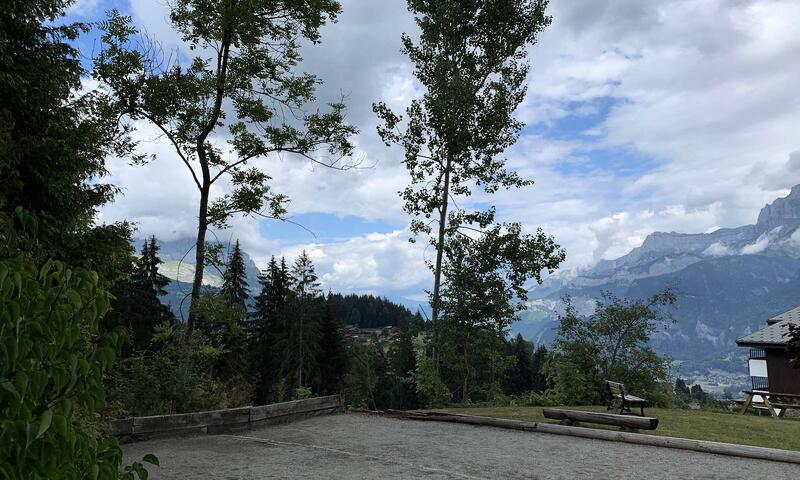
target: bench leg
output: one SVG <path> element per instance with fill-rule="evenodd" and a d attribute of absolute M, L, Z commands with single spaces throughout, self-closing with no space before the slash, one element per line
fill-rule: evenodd
<path fill-rule="evenodd" d="M 742 415 L 746 414 L 747 410 L 750 406 L 752 404 L 753 394 L 751 393 L 752 394 L 748 394 L 746 401 L 743 408 L 741 412 L 741 416 Z"/>
<path fill-rule="evenodd" d="M 763 395 L 764 404 L 765 404 L 770 413 L 773 418 L 778 419 L 780 418 L 778 414 L 776 413 L 774 408 L 772 407 L 770 403 L 767 395 Z"/>

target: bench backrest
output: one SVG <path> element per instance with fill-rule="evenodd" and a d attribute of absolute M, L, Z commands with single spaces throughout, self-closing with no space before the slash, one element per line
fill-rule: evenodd
<path fill-rule="evenodd" d="M 606 380 L 606 384 L 608 388 L 609 392 L 612 396 L 618 395 L 623 396 L 625 395 L 625 391 L 624 384 L 616 382 Z"/>

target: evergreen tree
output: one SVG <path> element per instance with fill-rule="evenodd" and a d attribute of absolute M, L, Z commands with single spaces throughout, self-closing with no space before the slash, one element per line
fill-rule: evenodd
<path fill-rule="evenodd" d="M 317 355 L 317 363 L 319 367 L 319 393 L 324 395 L 338 393 L 341 389 L 341 382 L 346 370 L 346 355 L 344 339 L 336 313 L 338 309 L 330 292 L 325 303 L 325 310 L 320 327 L 320 340 Z"/>
<path fill-rule="evenodd" d="M 548 387 L 548 378 L 545 367 L 548 357 L 548 351 L 544 344 L 540 344 L 536 349 L 533 355 L 532 365 L 533 375 L 533 379 L 531 389 L 536 392 L 541 393 L 545 391 Z"/>
<path fill-rule="evenodd" d="M 417 390 L 415 374 L 417 368 L 416 359 L 416 354 L 413 344 L 414 331 L 420 328 L 410 322 L 401 327 L 400 335 L 398 339 L 394 361 L 393 369 L 398 381 L 396 383 L 394 387 L 394 402 L 397 409 L 414 409 L 419 408 L 421 404 Z"/>
<path fill-rule="evenodd" d="M 228 305 L 232 308 L 237 308 L 244 312 L 246 311 L 246 303 L 249 293 L 249 287 L 246 278 L 246 268 L 238 239 L 227 263 L 226 270 L 223 275 L 223 283 L 220 292 Z"/>
<path fill-rule="evenodd" d="M 162 263 L 158 253 L 160 248 L 157 243 L 155 236 L 151 236 L 149 243 L 143 246 L 142 261 L 148 279 L 158 297 L 168 294 L 165 288 L 170 282 L 170 279 L 159 272 L 158 267 Z M 148 252 L 145 254 L 145 249 Z"/>
<path fill-rule="evenodd" d="M 142 247 L 141 256 L 131 263 L 126 273 L 126 279 L 113 286 L 110 292 L 115 296 L 111 311 L 103 320 L 103 325 L 107 330 L 119 325 L 128 331 L 130 342 L 122 351 L 125 357 L 133 351 L 147 348 L 157 325 L 164 323 L 173 323 L 175 318 L 169 307 L 161 302 L 159 297 L 167 293 L 164 288 L 171 280 L 158 272 L 159 259 L 158 254 L 158 246 L 154 236 L 149 241 L 145 240 Z"/>
<path fill-rule="evenodd" d="M 287 377 L 295 377 L 289 383 L 296 388 L 306 387 L 309 379 L 309 374 L 315 368 L 316 358 L 315 354 L 319 333 L 320 293 L 318 278 L 310 258 L 304 250 L 294 264 L 289 277 L 290 284 L 289 309 L 291 316 L 288 327 L 288 337 L 284 367 Z"/>
<path fill-rule="evenodd" d="M 523 339 L 520 333 L 509 343 L 510 354 L 515 359 L 515 363 L 509 373 L 506 386 L 506 393 L 513 395 L 518 395 L 522 393 L 533 389 L 534 372 L 533 359 L 533 349 L 531 344 Z"/>
<path fill-rule="evenodd" d="M 691 399 L 691 394 L 690 389 L 682 378 L 677 378 L 675 384 L 674 391 L 677 397 L 684 403 L 688 403 Z"/>
<path fill-rule="evenodd" d="M 285 336 L 285 322 L 282 317 L 285 312 L 288 295 L 288 274 L 284 258 L 278 265 L 273 255 L 266 269 L 259 274 L 258 279 L 261 289 L 254 302 L 254 310 L 251 316 L 250 329 L 250 359 L 249 363 L 251 375 L 254 379 L 254 401 L 256 405 L 265 404 L 275 400 L 273 393 L 273 389 L 280 376 L 281 363 L 280 348 Z"/>

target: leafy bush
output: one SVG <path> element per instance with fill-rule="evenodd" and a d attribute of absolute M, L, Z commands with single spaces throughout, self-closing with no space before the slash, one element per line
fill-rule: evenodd
<path fill-rule="evenodd" d="M 293 400 L 299 400 L 304 399 L 311 398 L 315 396 L 311 389 L 307 387 L 299 387 L 294 390 L 293 396 Z"/>
<path fill-rule="evenodd" d="M 624 383 L 630 392 L 647 398 L 654 404 L 665 404 L 669 402 L 668 361 L 657 354 L 649 344 L 650 337 L 660 328 L 670 324 L 671 318 L 663 310 L 677 301 L 674 293 L 667 289 L 645 300 L 635 299 L 621 299 L 605 291 L 597 301 L 594 313 L 586 317 L 579 316 L 569 299 L 565 297 L 566 311 L 559 319 L 558 335 L 554 343 L 555 349 L 547 368 L 553 382 L 555 394 L 562 404 L 593 404 L 604 403 L 607 397 L 605 379 Z"/>
<path fill-rule="evenodd" d="M 416 360 L 417 364 L 416 377 L 415 375 L 417 391 L 423 404 L 429 407 L 443 406 L 449 402 L 451 398 L 450 392 L 445 384 L 437 373 L 433 359 L 430 358 L 425 351 L 425 344 L 420 336 L 417 345 L 417 355 Z"/>
<path fill-rule="evenodd" d="M 91 271 L 69 268 L 59 261 L 47 260 L 40 266 L 18 249 L 19 244 L 31 242 L 30 238 L 21 239 L 13 229 L 12 219 L 0 213 L 0 446 L 0 477 L 7 479 L 76 479 L 81 478 L 116 479 L 122 460 L 122 452 L 115 438 L 102 436 L 95 411 L 104 403 L 103 376 L 113 365 L 123 337 L 119 332 L 99 334 L 99 320 L 109 309 L 109 294 L 98 286 L 98 275 Z M 17 208 L 15 217 L 30 233 L 36 233 L 36 219 Z M 143 473 L 142 465 L 136 464 L 127 469 L 130 476 Z M 154 456 L 145 459 L 156 464 Z"/>
<path fill-rule="evenodd" d="M 184 329 L 177 325 L 163 324 L 157 327 L 149 350 L 123 360 L 112 376 L 109 391 L 110 399 L 121 405 L 124 414 L 137 416 L 191 412 L 227 407 L 228 403 L 225 386 L 215 378 L 213 368 L 219 353 L 201 332 L 197 330 L 188 341 Z"/>

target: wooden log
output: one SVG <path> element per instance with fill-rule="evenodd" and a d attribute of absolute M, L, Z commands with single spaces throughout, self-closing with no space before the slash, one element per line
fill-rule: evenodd
<path fill-rule="evenodd" d="M 616 426 L 631 429 L 636 429 L 655 430 L 659 422 L 657 418 L 614 414 L 598 412 L 590 412 L 552 408 L 543 408 L 542 411 L 545 418 L 560 420 L 565 421 L 591 423 Z"/>
<path fill-rule="evenodd" d="M 320 410 L 336 410 L 341 409 L 341 403 L 338 394 L 329 396 L 272 404 L 250 408 L 250 421 L 252 422 L 289 415 L 312 412 Z"/>
<path fill-rule="evenodd" d="M 194 428 L 202 428 L 211 425 L 227 425 L 248 424 L 251 406 L 238 408 L 181 414 L 140 417 L 134 418 L 133 427 L 133 434 L 151 433 L 155 432 L 178 431 Z"/>

